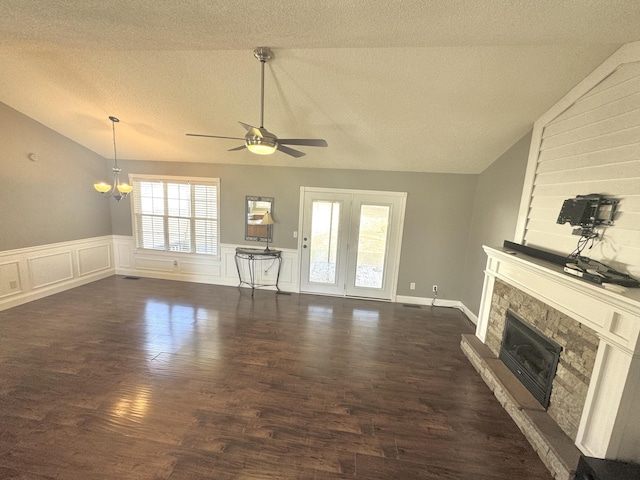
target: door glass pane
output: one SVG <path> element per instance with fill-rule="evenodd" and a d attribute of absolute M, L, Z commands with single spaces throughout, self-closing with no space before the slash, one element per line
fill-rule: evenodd
<path fill-rule="evenodd" d="M 336 280 L 336 265 L 339 227 L 340 209 L 340 203 L 327 201 L 314 201 L 312 208 L 312 220 L 310 244 L 310 257 L 309 280 L 311 282 L 330 284 L 335 284 Z"/>
<path fill-rule="evenodd" d="M 357 254 L 355 287 L 382 288 L 385 257 L 387 242 L 387 233 L 389 222 L 390 206 L 362 205 L 360 213 L 360 223 Z"/>

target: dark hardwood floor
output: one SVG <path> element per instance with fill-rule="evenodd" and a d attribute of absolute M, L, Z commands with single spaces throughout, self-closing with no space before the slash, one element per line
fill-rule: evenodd
<path fill-rule="evenodd" d="M 460 334 L 474 332 L 473 325 L 457 310 L 337 298 L 256 291 L 253 300 L 248 289 L 146 279 L 128 280 L 118 275 L 0 313 L 0 479 L 158 479 L 183 480 L 214 479 L 398 479 L 551 480 L 551 475 L 459 349 Z"/>

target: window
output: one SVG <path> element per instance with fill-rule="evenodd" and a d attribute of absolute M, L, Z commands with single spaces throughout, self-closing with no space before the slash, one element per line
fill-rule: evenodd
<path fill-rule="evenodd" d="M 219 233 L 218 206 L 219 202 L 219 179 L 211 178 L 162 177 L 139 175 L 130 175 L 133 188 L 134 234 L 137 248 L 195 254 L 218 255 Z"/>

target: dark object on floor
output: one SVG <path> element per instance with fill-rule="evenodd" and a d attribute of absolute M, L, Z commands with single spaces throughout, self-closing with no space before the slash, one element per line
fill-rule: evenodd
<path fill-rule="evenodd" d="M 612 460 L 606 460 L 597 458 L 582 456 L 580 460 L 576 471 L 575 480 L 633 480 L 640 479 L 640 464 L 635 464 Z"/>

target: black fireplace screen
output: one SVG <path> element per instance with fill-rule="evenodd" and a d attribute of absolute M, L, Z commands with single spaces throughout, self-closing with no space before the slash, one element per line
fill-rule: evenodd
<path fill-rule="evenodd" d="M 505 327 L 499 356 L 505 365 L 510 369 L 541 404 L 545 409 L 549 406 L 552 384 L 556 371 L 562 347 L 519 318 L 512 311 L 507 311 Z"/>

